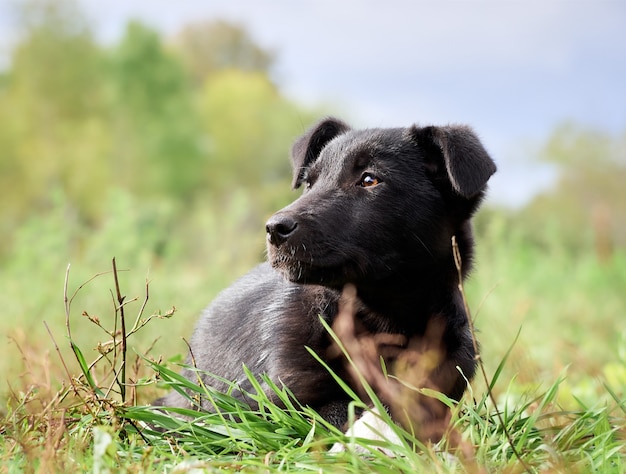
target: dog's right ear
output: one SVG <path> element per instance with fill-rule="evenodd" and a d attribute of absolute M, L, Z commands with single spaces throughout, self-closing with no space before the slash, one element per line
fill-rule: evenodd
<path fill-rule="evenodd" d="M 293 178 L 292 186 L 295 190 L 301 185 L 307 168 L 318 158 L 321 151 L 327 143 L 337 136 L 351 129 L 348 125 L 337 119 L 331 117 L 320 122 L 309 130 L 295 142 L 292 148 Z"/>

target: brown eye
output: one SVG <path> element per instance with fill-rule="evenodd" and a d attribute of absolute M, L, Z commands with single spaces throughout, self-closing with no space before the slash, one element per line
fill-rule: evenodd
<path fill-rule="evenodd" d="M 358 183 L 362 187 L 370 187 L 378 185 L 381 181 L 380 179 L 373 175 L 369 173 L 365 173 L 362 177 L 360 182 Z"/>

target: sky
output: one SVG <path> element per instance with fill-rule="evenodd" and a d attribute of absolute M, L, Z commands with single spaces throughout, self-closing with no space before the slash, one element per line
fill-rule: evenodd
<path fill-rule="evenodd" d="M 285 94 L 304 105 L 332 104 L 334 113 L 355 125 L 368 127 L 463 123 L 473 126 L 500 168 L 490 184 L 491 201 L 516 206 L 526 203 L 537 191 L 553 184 L 555 173 L 532 158 L 557 125 L 568 121 L 618 134 L 626 132 L 626 0 L 540 0 L 458 1 L 381 0 L 183 0 L 176 2 L 161 0 L 77 0 L 101 42 L 112 43 L 120 38 L 128 21 L 135 18 L 161 31 L 167 39 L 188 23 L 208 19 L 225 19 L 244 25 L 254 40 L 277 55 L 274 78 Z M 0 48 L 6 52 L 16 35 L 10 8 L 16 0 L 0 0 Z"/>

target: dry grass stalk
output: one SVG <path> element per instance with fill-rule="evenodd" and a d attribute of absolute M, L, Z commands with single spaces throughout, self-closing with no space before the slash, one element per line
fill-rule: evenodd
<path fill-rule="evenodd" d="M 353 364 L 346 363 L 348 374 L 361 397 L 367 401 L 367 393 L 360 381 L 361 376 L 388 408 L 392 417 L 420 440 L 426 442 L 437 442 L 445 435 L 450 446 L 461 450 L 466 461 L 473 459 L 473 448 L 468 444 L 462 442 L 460 434 L 450 427 L 451 412 L 447 406 L 424 389 L 442 392 L 446 389 L 446 381 L 441 379 L 440 370 L 445 359 L 445 347 L 442 341 L 443 332 L 445 328 L 443 319 L 438 317 L 433 318 L 424 335 L 408 338 L 404 335 L 383 333 L 375 334 L 369 332 L 361 325 L 356 317 L 356 289 L 348 284 L 344 290 L 340 304 L 340 309 L 332 328 L 344 347 Z M 337 356 L 340 352 L 338 347 L 331 352 Z M 386 368 L 391 369 L 388 374 Z"/>

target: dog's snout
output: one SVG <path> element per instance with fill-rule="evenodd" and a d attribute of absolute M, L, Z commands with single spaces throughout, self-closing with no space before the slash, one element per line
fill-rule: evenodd
<path fill-rule="evenodd" d="M 266 226 L 267 237 L 270 243 L 276 246 L 278 246 L 286 241 L 295 231 L 297 227 L 297 222 L 292 218 L 286 215 L 280 215 L 278 214 L 273 216 L 267 221 Z"/>

